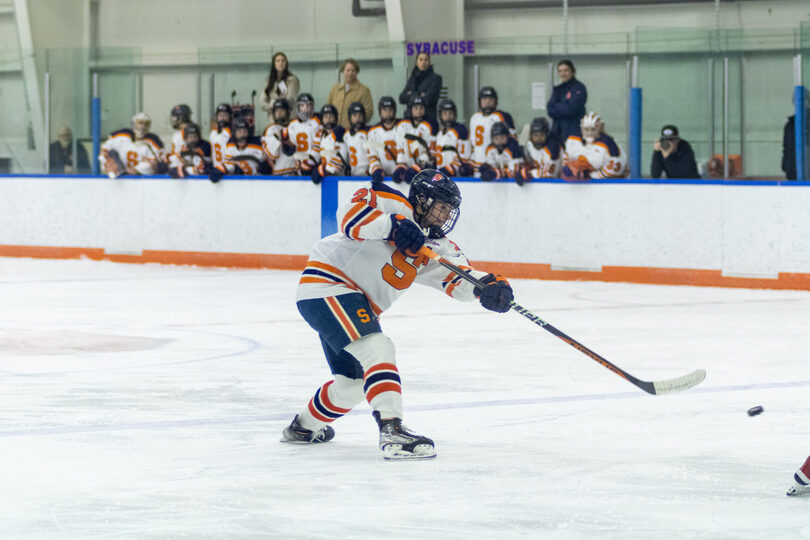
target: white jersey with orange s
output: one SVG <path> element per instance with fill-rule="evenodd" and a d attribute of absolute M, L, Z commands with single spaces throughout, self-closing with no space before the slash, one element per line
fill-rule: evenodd
<path fill-rule="evenodd" d="M 369 151 L 368 157 L 369 161 L 369 173 L 373 173 L 378 169 L 382 169 L 386 176 L 391 176 L 397 166 L 397 130 L 398 120 L 394 120 L 393 124 L 389 130 L 381 123 L 379 123 L 369 129 L 367 146 Z"/>
<path fill-rule="evenodd" d="M 412 206 L 400 192 L 380 182 L 376 182 L 356 191 L 350 202 L 342 206 L 337 214 L 340 231 L 317 242 L 313 248 L 297 289 L 296 300 L 330 297 L 355 292 L 364 293 L 377 316 L 388 308 L 415 282 L 432 287 L 462 301 L 471 301 L 475 299 L 473 286 L 431 259 L 424 256 L 409 257 L 396 250 L 395 246 L 386 240 L 390 233 L 392 221 L 390 216 L 395 213 L 413 220 Z M 486 273 L 472 269 L 466 257 L 456 244 L 446 238 L 427 240 L 425 245 L 454 264 L 470 271 L 473 276 L 483 278 Z"/>
<path fill-rule="evenodd" d="M 496 110 L 489 114 L 485 114 L 480 111 L 473 114 L 470 120 L 470 140 L 472 147 L 472 163 L 477 174 L 478 168 L 485 160 L 487 149 L 492 142 L 490 132 L 493 125 L 498 122 L 503 122 L 508 126 L 511 137 L 516 138 L 516 134 L 513 121 L 511 115 L 502 111 Z"/>

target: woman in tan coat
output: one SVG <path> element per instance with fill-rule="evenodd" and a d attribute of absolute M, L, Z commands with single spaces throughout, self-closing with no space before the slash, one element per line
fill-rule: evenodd
<path fill-rule="evenodd" d="M 369 124 L 374 112 L 374 106 L 372 97 L 369 88 L 364 85 L 357 80 L 357 75 L 359 72 L 359 64 L 352 58 L 347 58 L 343 63 L 341 67 L 341 71 L 343 75 L 343 81 L 336 84 L 331 89 L 326 103 L 333 105 L 338 109 L 338 123 L 348 130 L 351 128 L 348 110 L 350 105 L 354 102 L 360 102 L 363 106 L 366 112 L 366 120 Z"/>
<path fill-rule="evenodd" d="M 269 75 L 265 89 L 261 94 L 261 109 L 266 111 L 268 124 L 275 123 L 273 112 L 273 104 L 277 99 L 282 98 L 286 99 L 292 107 L 299 94 L 300 90 L 300 83 L 298 78 L 294 74 L 290 72 L 286 55 L 282 52 L 277 52 L 273 57 Z"/>

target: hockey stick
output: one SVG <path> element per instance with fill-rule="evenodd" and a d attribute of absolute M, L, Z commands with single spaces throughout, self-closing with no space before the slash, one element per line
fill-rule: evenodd
<path fill-rule="evenodd" d="M 515 302 L 511 302 L 511 309 L 522 315 L 539 326 L 553 334 L 611 371 L 649 394 L 658 395 L 686 390 L 695 386 L 705 379 L 706 373 L 704 369 L 698 369 L 686 375 L 675 378 L 649 382 L 638 379 L 548 323 Z M 482 288 L 486 285 L 466 271 L 451 263 L 424 245 L 420 252 L 476 286 Z"/>

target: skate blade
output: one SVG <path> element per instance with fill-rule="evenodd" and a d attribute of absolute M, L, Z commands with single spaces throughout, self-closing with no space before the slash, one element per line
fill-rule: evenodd
<path fill-rule="evenodd" d="M 383 456 L 386 461 L 420 460 L 432 459 L 436 457 L 437 455 L 433 447 L 426 445 L 420 445 L 415 447 L 414 452 L 403 451 L 400 445 L 388 445 L 383 451 Z"/>
<path fill-rule="evenodd" d="M 792 497 L 797 497 L 806 496 L 810 495 L 810 489 L 801 489 L 791 488 L 787 491 L 786 495 Z"/>

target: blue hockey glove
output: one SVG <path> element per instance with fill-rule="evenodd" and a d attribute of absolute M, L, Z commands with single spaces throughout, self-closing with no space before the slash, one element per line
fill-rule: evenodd
<path fill-rule="evenodd" d="M 224 175 L 223 171 L 216 167 L 214 167 L 210 170 L 209 174 L 209 178 L 211 182 L 216 183 L 220 181 Z"/>
<path fill-rule="evenodd" d="M 473 165 L 467 162 L 463 162 L 460 166 L 458 170 L 458 177 L 472 177 L 474 174 L 474 169 Z"/>
<path fill-rule="evenodd" d="M 416 223 L 399 214 L 393 214 L 390 216 L 392 222 L 391 231 L 387 239 L 393 241 L 396 246 L 397 250 L 408 256 L 416 256 L 418 252 L 425 242 L 425 235 Z"/>
<path fill-rule="evenodd" d="M 416 169 L 412 168 L 408 168 L 405 172 L 404 177 L 405 182 L 409 184 L 410 184 L 412 180 L 416 175 L 419 171 Z"/>
<path fill-rule="evenodd" d="M 490 181 L 494 180 L 497 176 L 497 171 L 490 165 L 486 163 L 480 165 L 479 169 L 481 181 Z"/>
<path fill-rule="evenodd" d="M 405 167 L 397 167 L 394 171 L 392 175 L 392 180 L 396 183 L 401 183 L 405 178 L 406 171 Z"/>
<path fill-rule="evenodd" d="M 514 297 L 512 289 L 507 280 L 501 276 L 490 273 L 480 280 L 485 284 L 484 289 L 476 288 L 474 292 L 483 307 L 488 310 L 500 313 L 508 312 L 511 308 L 511 303 Z"/>
<path fill-rule="evenodd" d="M 384 180 L 384 172 L 382 168 L 378 168 L 371 174 L 371 178 L 372 182 L 383 182 Z"/>
<path fill-rule="evenodd" d="M 323 175 L 320 167 L 315 167 L 312 171 L 310 177 L 313 183 L 317 185 L 318 184 L 322 181 L 323 177 Z"/>

